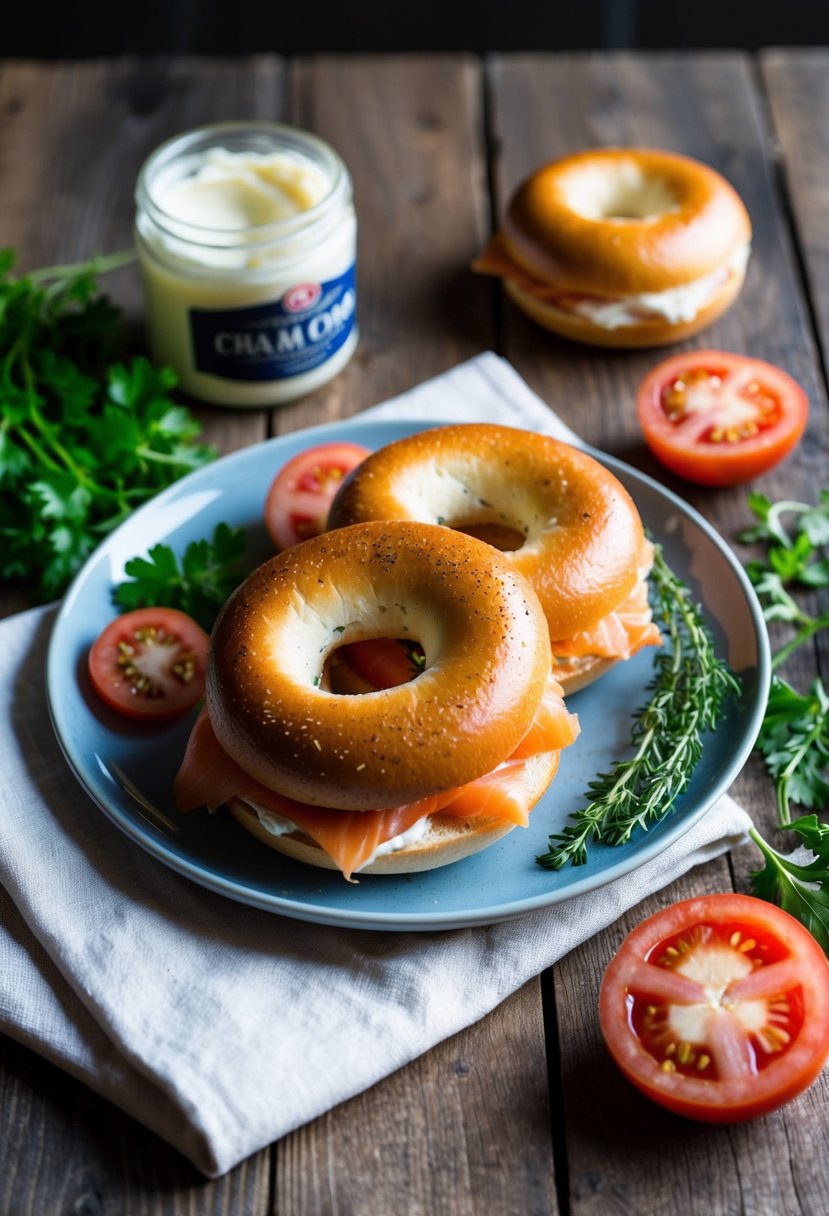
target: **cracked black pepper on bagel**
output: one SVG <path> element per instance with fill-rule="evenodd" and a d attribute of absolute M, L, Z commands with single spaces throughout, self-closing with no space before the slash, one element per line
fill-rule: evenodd
<path fill-rule="evenodd" d="M 447 528 L 412 522 L 384 521 L 354 525 L 307 540 L 259 567 L 228 601 L 214 627 L 208 664 L 206 707 L 196 726 L 174 789 L 180 810 L 228 803 L 243 825 L 270 846 L 317 865 L 340 868 L 347 877 L 357 870 L 388 872 L 445 864 L 491 843 L 526 817 L 555 774 L 560 749 L 576 737 L 577 727 L 552 676 L 547 623 L 534 590 L 508 559 L 483 542 Z M 342 695 L 327 685 L 327 662 L 337 649 L 357 640 L 392 637 L 417 641 L 426 656 L 422 671 L 408 683 L 359 695 Z"/>
<path fill-rule="evenodd" d="M 591 455 L 548 436 L 494 424 L 458 424 L 425 430 L 386 445 L 363 460 L 342 484 L 329 510 L 330 529 L 368 520 L 415 520 L 470 532 L 507 549 L 503 556 L 532 583 L 548 623 L 557 679 L 568 693 L 589 684 L 617 661 L 630 657 L 645 645 L 659 644 L 659 632 L 651 619 L 645 579 L 653 558 L 636 506 L 618 479 Z"/>

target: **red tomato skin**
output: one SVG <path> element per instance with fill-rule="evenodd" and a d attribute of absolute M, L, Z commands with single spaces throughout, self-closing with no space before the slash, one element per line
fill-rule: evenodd
<path fill-rule="evenodd" d="M 829 965 L 819 945 L 800 922 L 780 908 L 751 896 L 724 893 L 682 901 L 653 914 L 627 936 L 605 972 L 599 999 L 599 1017 L 602 1033 L 611 1056 L 627 1079 L 646 1096 L 672 1112 L 697 1121 L 720 1124 L 743 1123 L 776 1110 L 798 1096 L 816 1080 L 829 1057 Z M 626 959 L 646 957 L 652 948 L 684 926 L 738 922 L 761 934 L 771 933 L 797 954 L 799 975 L 807 1002 L 803 1028 L 787 1052 L 741 1086 L 743 1093 L 730 1088 L 738 1083 L 709 1081 L 663 1071 L 632 1030 L 629 1011 L 630 990 L 624 980 Z"/>
<path fill-rule="evenodd" d="M 637 415 L 647 445 L 655 457 L 669 470 L 685 480 L 708 487 L 720 488 L 743 484 L 764 474 L 788 457 L 800 441 L 808 421 L 808 397 L 800 385 L 782 369 L 763 361 L 728 352 L 705 350 L 673 356 L 654 367 L 643 380 L 637 392 Z M 751 367 L 760 379 L 765 378 L 781 395 L 783 414 L 780 422 L 754 436 L 732 444 L 687 443 L 666 416 L 661 404 L 662 389 L 682 372 L 705 366 L 724 367 L 728 369 Z"/>
<path fill-rule="evenodd" d="M 400 643 L 392 639 L 380 639 L 354 643 L 343 648 L 348 662 L 361 678 L 378 689 L 395 687 L 408 682 L 418 674 L 414 664 Z"/>
<path fill-rule="evenodd" d="M 192 618 L 174 608 L 144 608 L 125 613 L 105 627 L 90 649 L 88 657 L 88 671 L 94 690 L 101 701 L 120 715 L 135 720 L 156 723 L 170 721 L 180 717 L 196 705 L 204 694 L 206 660 L 209 643 L 208 635 Z M 151 625 L 162 626 L 167 633 L 175 634 L 192 652 L 196 661 L 196 670 L 191 680 L 181 687 L 181 693 L 172 701 L 168 698 L 166 705 L 158 701 L 142 700 L 130 693 L 117 667 L 118 644 L 136 630 Z"/>
<path fill-rule="evenodd" d="M 276 548 L 281 551 L 325 530 L 330 503 L 348 474 L 369 455 L 369 449 L 354 443 L 343 441 L 317 445 L 293 456 L 278 472 L 269 487 L 264 506 L 264 517 L 267 530 Z M 324 470 L 339 470 L 339 476 L 330 478 L 321 487 L 313 474 L 315 466 L 323 466 Z"/>

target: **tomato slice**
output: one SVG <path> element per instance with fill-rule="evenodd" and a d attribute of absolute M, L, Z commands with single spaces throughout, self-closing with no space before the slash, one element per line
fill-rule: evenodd
<path fill-rule="evenodd" d="M 773 905 L 749 896 L 729 894 L 687 900 L 665 908 L 639 925 L 625 940 L 604 975 L 598 1011 L 603 1035 L 613 1058 L 630 1081 L 649 1097 L 673 1111 L 702 1121 L 721 1123 L 745 1121 L 778 1108 L 807 1088 L 818 1076 L 829 1054 L 829 967 L 820 947 L 800 922 Z"/>
<path fill-rule="evenodd" d="M 808 419 L 808 399 L 802 388 L 787 373 L 767 362 L 732 353 L 717 351 L 693 351 L 661 361 L 643 380 L 637 394 L 637 412 L 646 442 L 656 458 L 674 473 L 694 483 L 712 486 L 733 486 L 763 474 L 783 460 L 798 443 Z"/>
<path fill-rule="evenodd" d="M 131 611 L 113 621 L 106 627 L 90 649 L 88 660 L 89 673 L 96 693 L 109 707 L 130 718 L 157 721 L 178 717 L 196 705 L 204 693 L 205 669 L 209 640 L 204 630 L 189 616 L 175 609 L 155 607 Z"/>
<path fill-rule="evenodd" d="M 358 444 L 346 442 L 332 442 L 312 447 L 289 460 L 275 477 L 268 491 L 264 511 L 266 527 L 276 547 L 282 551 L 325 530 L 330 503 L 348 473 L 365 459 L 370 450 Z"/>
<path fill-rule="evenodd" d="M 380 638 L 345 645 L 336 652 L 341 660 L 350 665 L 360 678 L 377 689 L 396 687 L 410 681 L 423 670 L 424 656 L 420 644 L 401 640 Z"/>

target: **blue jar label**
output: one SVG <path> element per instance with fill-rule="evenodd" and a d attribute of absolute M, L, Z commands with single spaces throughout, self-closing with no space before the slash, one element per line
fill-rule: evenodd
<path fill-rule="evenodd" d="M 279 300 L 241 309 L 219 310 L 193 308 L 188 311 L 195 370 L 230 380 L 243 381 L 266 381 L 279 380 L 309 372 L 323 364 L 346 342 L 354 327 L 356 300 L 355 264 L 342 275 L 322 283 L 304 282 L 291 287 Z"/>

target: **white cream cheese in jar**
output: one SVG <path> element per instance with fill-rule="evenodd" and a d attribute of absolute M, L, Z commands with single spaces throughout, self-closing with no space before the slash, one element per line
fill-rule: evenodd
<path fill-rule="evenodd" d="M 141 168 L 136 191 L 136 240 L 144 285 L 148 335 L 154 361 L 174 367 L 184 391 L 204 401 L 231 406 L 259 406 L 286 403 L 320 387 L 345 365 L 356 347 L 356 225 L 350 177 L 342 160 L 330 146 L 312 134 L 279 124 L 224 123 L 184 134 L 159 147 Z"/>

